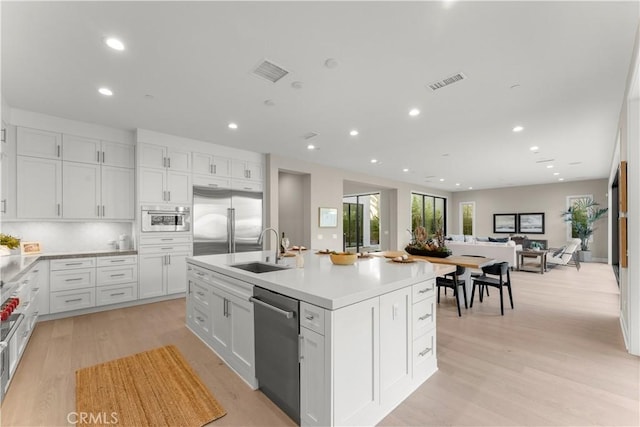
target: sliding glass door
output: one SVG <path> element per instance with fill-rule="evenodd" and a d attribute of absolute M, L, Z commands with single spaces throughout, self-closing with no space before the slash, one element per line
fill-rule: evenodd
<path fill-rule="evenodd" d="M 370 252 L 380 250 L 380 193 L 373 193 L 350 196 L 343 197 L 343 218 L 344 246 L 345 250 L 355 252 L 360 252 L 365 251 Z"/>

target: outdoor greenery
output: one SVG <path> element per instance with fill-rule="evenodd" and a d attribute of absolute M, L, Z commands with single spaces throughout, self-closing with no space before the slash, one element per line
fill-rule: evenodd
<path fill-rule="evenodd" d="M 437 218 L 441 219 L 446 217 L 445 212 L 445 203 L 446 199 L 439 197 L 425 195 L 413 193 L 412 198 L 411 214 L 412 222 L 412 230 L 416 230 L 418 226 L 423 226 L 430 235 L 435 234 L 439 225 L 445 234 L 446 232 L 446 224 L 443 220 L 438 226 L 437 222 Z"/>
<path fill-rule="evenodd" d="M 572 237 L 581 239 L 581 251 L 589 251 L 590 238 L 593 234 L 595 230 L 594 224 L 606 215 L 608 208 L 600 208 L 598 203 L 590 198 L 577 199 L 570 208 L 562 214 L 565 218 L 565 222 L 570 222 L 572 227 Z"/>
<path fill-rule="evenodd" d="M 473 235 L 473 208 L 474 208 L 473 204 L 466 203 L 462 205 L 462 211 L 463 235 Z"/>

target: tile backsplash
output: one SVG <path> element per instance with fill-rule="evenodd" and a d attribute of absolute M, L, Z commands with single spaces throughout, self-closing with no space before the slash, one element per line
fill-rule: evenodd
<path fill-rule="evenodd" d="M 23 241 L 37 241 L 41 243 L 42 249 L 44 253 L 108 250 L 115 250 L 115 245 L 109 242 L 117 241 L 119 235 L 124 234 L 129 235 L 132 242 L 133 228 L 133 223 L 129 222 L 5 222 L 1 224 L 2 233 L 9 234 L 19 238 Z"/>

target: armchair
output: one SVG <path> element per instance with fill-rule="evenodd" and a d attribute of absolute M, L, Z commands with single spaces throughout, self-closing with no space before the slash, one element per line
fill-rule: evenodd
<path fill-rule="evenodd" d="M 556 249 L 550 249 L 550 253 L 547 257 L 547 266 L 564 265 L 568 265 L 573 263 L 576 267 L 579 272 L 580 267 L 580 263 L 578 259 L 577 252 L 581 244 L 581 239 L 575 238 L 567 242 L 567 243 L 564 247 Z"/>

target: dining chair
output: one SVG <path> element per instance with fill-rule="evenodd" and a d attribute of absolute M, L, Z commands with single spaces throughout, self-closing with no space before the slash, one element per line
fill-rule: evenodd
<path fill-rule="evenodd" d="M 477 270 L 470 272 L 470 276 L 472 280 L 481 276 L 484 273 L 477 272 Z M 489 295 L 490 297 L 488 287 L 482 285 L 481 290 L 482 294 L 485 290 L 488 297 Z M 463 255 L 461 256 L 469 257 L 484 258 L 484 256 L 482 255 Z M 445 294 L 446 296 L 446 291 Z"/>
<path fill-rule="evenodd" d="M 503 288 L 506 287 L 508 291 L 511 308 L 514 309 L 509 269 L 509 264 L 506 262 L 502 262 L 483 267 L 482 266 L 483 275 L 473 279 L 472 293 L 471 298 L 470 307 L 473 307 L 476 287 L 480 287 L 480 294 L 479 296 L 480 302 L 483 302 L 483 287 L 494 287 L 499 289 L 500 293 L 500 301 L 501 315 L 504 315 Z"/>
<path fill-rule="evenodd" d="M 465 267 L 457 266 L 455 273 L 450 273 L 442 277 L 436 277 L 436 285 L 438 292 L 437 302 L 440 303 L 440 292 L 441 288 L 445 288 L 445 297 L 446 295 L 446 289 L 449 288 L 453 290 L 459 317 L 461 317 L 461 313 L 459 296 L 458 287 L 461 286 L 463 290 L 463 293 L 465 308 L 468 308 L 467 297 L 465 285 L 465 281 L 459 278 L 465 273 Z"/>

